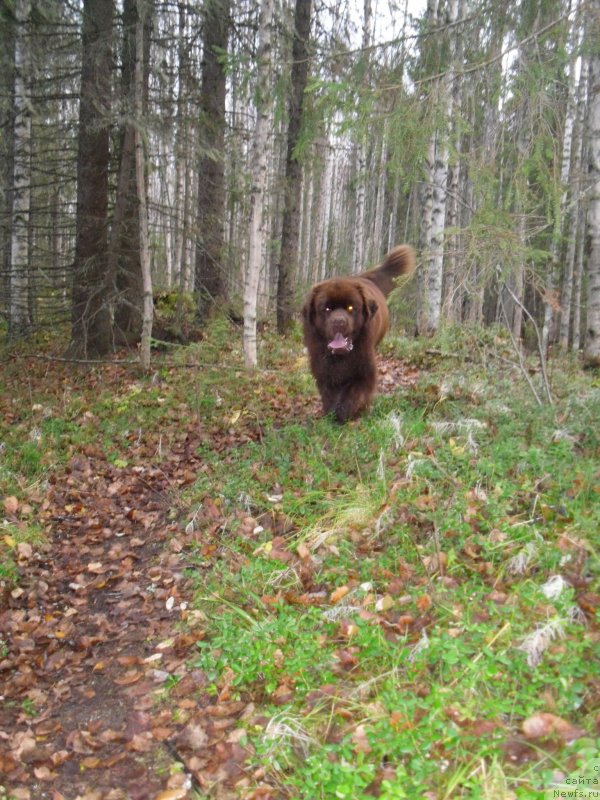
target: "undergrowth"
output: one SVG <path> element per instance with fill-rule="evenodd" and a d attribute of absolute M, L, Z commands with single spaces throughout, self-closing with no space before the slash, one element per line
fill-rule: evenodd
<path fill-rule="evenodd" d="M 18 363 L 5 363 L 2 375 L 3 418 L 0 490 L 6 513 L 0 538 L 1 580 L 9 589 L 19 583 L 19 544 L 38 541 L 34 510 L 43 500 L 45 482 L 81 453 L 99 453 L 120 465 L 130 461 L 129 443 L 143 439 L 157 459 L 185 424 L 197 428 L 202 466 L 193 483 L 177 490 L 176 506 L 189 509 L 182 525 L 198 526 L 187 572 L 207 635 L 188 657 L 205 675 L 215 698 L 226 689 L 256 710 L 239 724 L 250 755 L 248 796 L 264 787 L 299 800 L 429 798 L 533 798 L 551 796 L 551 786 L 599 754 L 600 680 L 598 670 L 600 503 L 600 383 L 571 361 L 549 363 L 555 405 L 538 406 L 518 370 L 507 365 L 507 343 L 500 332 L 451 331 L 428 343 L 388 339 L 382 355 L 421 369 L 414 384 L 377 398 L 370 416 L 343 426 L 319 417 L 315 391 L 297 333 L 284 341 L 268 333 L 263 340 L 260 371 L 244 370 L 239 331 L 221 319 L 200 343 L 156 356 L 151 378 L 125 366 L 74 373 L 72 367 L 32 364 L 25 392 Z"/>
<path fill-rule="evenodd" d="M 448 339 L 421 345 L 390 341 L 384 352 L 424 366 L 417 385 L 377 399 L 371 416 L 343 427 L 315 416 L 265 421 L 259 438 L 222 454 L 205 447 L 206 469 L 189 501 L 195 507 L 208 497 L 217 502 L 227 523 L 216 546 L 218 569 L 200 566 L 190 574 L 198 583 L 196 606 L 206 617 L 207 636 L 194 663 L 206 672 L 216 695 L 228 680 L 239 698 L 250 698 L 261 709 L 256 723 L 246 726 L 257 773 L 292 798 L 543 798 L 552 786 L 598 752 L 598 557 L 600 476 L 598 470 L 600 394 L 592 376 L 583 376 L 572 362 L 552 365 L 553 406 L 538 406 L 518 371 L 488 357 L 491 349 L 508 347 L 502 337 L 483 336 L 475 347 Z M 295 354 L 287 357 L 288 375 L 274 374 L 274 385 L 315 393 L 294 376 Z M 527 734 L 531 720 L 544 722 L 539 737 Z"/>

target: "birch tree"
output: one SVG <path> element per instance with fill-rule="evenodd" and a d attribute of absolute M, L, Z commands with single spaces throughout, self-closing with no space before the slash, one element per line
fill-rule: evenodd
<path fill-rule="evenodd" d="M 14 7 L 15 28 L 14 43 L 13 163 L 12 187 L 12 213 L 9 288 L 10 297 L 9 316 L 9 336 L 14 339 L 25 336 L 29 333 L 31 326 L 29 287 L 29 246 L 31 194 L 31 100 L 30 92 L 31 66 L 30 37 L 28 31 L 31 14 L 31 0 L 16 0 Z"/>
<path fill-rule="evenodd" d="M 587 317 L 584 351 L 584 363 L 590 367 L 600 367 L 600 361 L 600 56 L 597 47 L 590 60 L 589 104 L 587 133 L 589 152 L 589 176 L 591 187 L 587 218 L 587 231 L 589 239 Z M 598 15 L 592 28 L 596 33 L 600 31 Z"/>
<path fill-rule="evenodd" d="M 184 250 L 187 228 L 186 202 L 189 184 L 188 169 L 188 149 L 189 127 L 186 111 L 186 96 L 189 91 L 189 73 L 187 53 L 186 30 L 187 19 L 185 3 L 179 1 L 178 6 L 177 84 L 176 91 L 176 110 L 177 118 L 175 123 L 174 162 L 175 177 L 174 184 L 174 209 L 173 264 L 170 273 L 171 281 L 183 291 L 186 277 L 185 250 Z"/>
<path fill-rule="evenodd" d="M 359 134 L 360 138 L 356 151 L 356 194 L 355 203 L 356 213 L 354 233 L 353 264 L 353 271 L 358 272 L 364 267 L 366 234 L 366 176 L 368 147 L 367 142 L 367 132 L 360 130 Z M 363 32 L 362 37 L 362 56 L 364 60 L 364 69 L 363 88 L 367 88 L 369 69 L 369 49 L 371 38 L 372 12 L 372 0 L 364 0 Z"/>
<path fill-rule="evenodd" d="M 458 15 L 458 0 L 438 0 L 428 0 L 427 16 L 430 27 L 438 25 L 446 29 L 445 36 L 449 53 L 447 65 L 443 66 L 443 61 L 434 61 L 441 71 L 432 81 L 430 93 L 430 108 L 437 121 L 429 142 L 426 163 L 426 172 L 423 199 L 423 212 L 421 228 L 422 247 L 424 251 L 425 300 L 426 308 L 420 325 L 431 333 L 439 328 L 442 308 L 442 289 L 444 258 L 444 235 L 447 205 L 447 190 L 449 155 L 449 133 L 451 122 L 454 96 L 452 91 L 454 60 L 456 45 L 454 25 Z"/>
<path fill-rule="evenodd" d="M 559 198 L 556 207 L 551 248 L 551 261 L 546 282 L 544 316 L 542 332 L 542 352 L 547 353 L 549 344 L 555 336 L 555 319 L 560 308 L 558 302 L 558 288 L 561 269 L 562 244 L 570 220 L 569 203 L 574 201 L 576 196 L 574 169 L 577 165 L 577 157 L 574 153 L 573 143 L 577 106 L 577 53 L 576 42 L 578 35 L 578 25 L 577 21 L 571 25 L 568 45 L 569 61 L 567 68 L 567 87 L 566 110 L 563 127 L 560 174 L 560 183 L 558 188 Z M 562 312 L 568 319 L 569 311 L 563 308 Z M 571 270 L 573 264 L 571 259 Z"/>
<path fill-rule="evenodd" d="M 560 316 L 559 341 L 560 350 L 565 353 L 569 346 L 570 331 L 579 331 L 579 324 L 575 325 L 575 313 L 574 300 L 579 307 L 579 300 L 575 290 L 578 282 L 577 271 L 577 256 L 581 241 L 580 220 L 583 214 L 581 198 L 582 180 L 581 169 L 583 157 L 586 96 L 588 73 L 587 59 L 583 57 L 576 89 L 576 110 L 573 134 L 573 153 L 570 169 L 569 183 L 570 187 L 570 206 L 565 228 L 567 244 L 565 257 L 560 304 L 561 311 Z"/>
<path fill-rule="evenodd" d="M 270 125 L 269 109 L 271 101 L 272 45 L 272 33 L 274 6 L 274 0 L 262 0 L 260 8 L 257 61 L 258 66 L 257 81 L 256 122 L 252 144 L 252 165 L 248 254 L 244 285 L 244 320 L 243 341 L 246 367 L 257 367 L 257 303 L 261 269 L 263 265 L 263 254 L 267 216 L 268 201 L 266 195 L 268 180 L 268 153 Z"/>

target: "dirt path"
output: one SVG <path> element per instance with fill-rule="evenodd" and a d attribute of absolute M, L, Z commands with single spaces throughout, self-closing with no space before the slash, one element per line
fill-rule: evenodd
<path fill-rule="evenodd" d="M 22 582 L 6 599 L 0 618 L 1 655 L 0 660 L 0 785 L 16 800 L 149 800 L 186 798 L 191 788 L 219 784 L 222 797 L 241 775 L 241 765 L 247 754 L 227 735 L 244 706 L 218 705 L 206 692 L 204 675 L 185 666 L 196 640 L 203 637 L 202 625 L 177 626 L 187 612 L 184 575 L 185 536 L 180 523 L 172 522 L 175 491 L 194 479 L 198 466 L 189 437 L 177 445 L 162 460 L 139 443 L 132 447 L 132 466 L 118 468 L 94 453 L 73 458 L 65 476 L 49 488 L 42 512 L 49 540 L 42 553 L 21 550 Z M 170 687 L 168 704 L 160 701 L 166 687 Z"/>

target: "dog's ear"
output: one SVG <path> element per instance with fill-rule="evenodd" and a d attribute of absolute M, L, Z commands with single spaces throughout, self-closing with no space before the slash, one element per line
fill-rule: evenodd
<path fill-rule="evenodd" d="M 314 323 L 316 315 L 315 300 L 315 292 L 311 291 L 304 304 L 302 310 L 302 315 L 304 322 Z"/>
<path fill-rule="evenodd" d="M 370 317 L 374 316 L 378 309 L 378 304 L 376 300 L 372 298 L 367 298 L 367 297 L 361 286 L 359 290 L 361 297 L 365 318 L 369 319 Z"/>

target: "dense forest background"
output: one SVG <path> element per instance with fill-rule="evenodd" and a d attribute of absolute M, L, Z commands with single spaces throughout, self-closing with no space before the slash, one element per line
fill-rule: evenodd
<path fill-rule="evenodd" d="M 409 289 L 412 329 L 427 334 L 448 323 L 504 324 L 517 343 L 537 334 L 544 349 L 583 351 L 587 364 L 600 364 L 600 5 L 597 0 L 529 0 L 500 4 L 486 0 L 429 0 L 421 10 L 406 2 L 288 0 L 188 0 L 1 0 L 0 99 L 0 333 L 13 342 L 44 326 L 64 326 L 72 355 L 103 355 L 119 345 L 150 341 L 153 296 L 171 304 L 174 313 L 201 325 L 216 306 L 243 317 L 247 363 L 256 363 L 257 320 L 275 318 L 282 332 L 290 326 L 308 284 L 326 275 L 357 271 L 376 262 L 393 244 L 407 240 L 419 250 L 417 277 Z"/>

